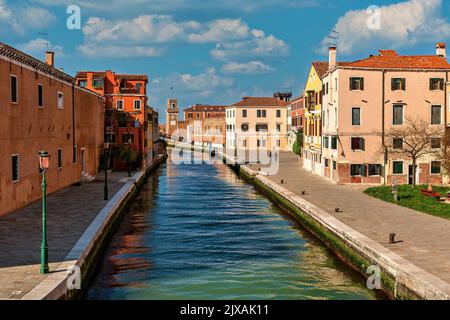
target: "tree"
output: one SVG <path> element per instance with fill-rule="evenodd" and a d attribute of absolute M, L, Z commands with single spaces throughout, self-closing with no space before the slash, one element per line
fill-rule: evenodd
<path fill-rule="evenodd" d="M 300 155 L 303 147 L 303 133 L 302 129 L 299 129 L 296 134 L 296 140 L 293 146 L 293 152 L 298 155 Z"/>
<path fill-rule="evenodd" d="M 410 118 L 406 117 L 404 125 L 398 126 L 394 126 L 387 131 L 384 135 L 385 141 L 383 148 L 385 153 L 397 156 L 403 156 L 408 158 L 411 160 L 413 169 L 413 187 L 416 188 L 416 168 L 418 160 L 427 155 L 438 157 L 440 150 L 438 151 L 432 147 L 433 140 L 438 139 L 442 142 L 444 130 L 442 126 L 437 126 L 433 125 L 421 118 Z"/>
<path fill-rule="evenodd" d="M 445 135 L 442 148 L 438 154 L 438 158 L 440 162 L 441 160 L 443 172 L 444 173 L 448 176 L 450 176 L 450 129 Z"/>

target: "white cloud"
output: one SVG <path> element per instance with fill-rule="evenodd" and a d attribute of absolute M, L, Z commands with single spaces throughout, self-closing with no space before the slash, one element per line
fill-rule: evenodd
<path fill-rule="evenodd" d="M 42 29 L 52 24 L 56 21 L 56 16 L 45 8 L 33 6 L 21 3 L 20 4 L 9 2 L 5 0 L 0 0 L 0 22 L 10 29 L 6 31 L 12 30 L 17 33 L 22 34 L 30 30 Z M 8 29 L 6 28 L 2 30 Z"/>
<path fill-rule="evenodd" d="M 182 74 L 178 76 L 180 81 L 176 81 L 190 91 L 198 92 L 203 95 L 207 96 L 214 91 L 217 87 L 227 87 L 232 86 L 234 82 L 232 78 L 226 77 L 223 78 L 216 73 L 216 69 L 212 67 L 208 68 L 202 73 L 194 75 L 190 74 Z"/>
<path fill-rule="evenodd" d="M 250 29 L 247 24 L 243 23 L 240 19 L 220 19 L 209 22 L 205 26 L 205 30 L 198 33 L 193 33 L 188 35 L 188 40 L 191 42 L 211 42 L 241 39 L 249 36 L 250 32 Z"/>
<path fill-rule="evenodd" d="M 156 44 L 174 42 L 201 43 L 217 43 L 216 49 L 210 52 L 215 59 L 224 60 L 242 55 L 246 57 L 287 55 L 289 50 L 288 45 L 282 40 L 272 35 L 267 36 L 263 31 L 251 28 L 240 19 L 220 19 L 202 23 L 195 21 L 175 21 L 171 15 L 142 15 L 135 18 L 127 19 L 110 20 L 91 16 L 83 27 L 83 32 L 85 36 L 85 44 L 81 46 L 83 54 L 90 53 L 89 48 L 107 46 L 138 46 L 142 51 L 146 46 L 149 50 L 157 50 L 152 45 Z"/>
<path fill-rule="evenodd" d="M 47 40 L 42 38 L 36 38 L 26 43 L 18 44 L 17 47 L 20 50 L 30 55 L 39 57 L 44 55 L 45 51 L 47 51 Z M 62 46 L 56 45 L 52 45 L 52 43 L 48 42 L 48 48 L 53 51 L 54 51 L 56 56 L 59 57 L 63 57 L 64 55 L 64 51 Z"/>
<path fill-rule="evenodd" d="M 411 46 L 423 41 L 431 41 L 435 42 L 442 39 L 450 37 L 450 23 L 442 16 L 441 12 L 443 12 L 442 0 L 411 0 L 403 2 L 380 7 L 380 14 L 381 20 L 380 29 L 368 28 L 367 22 L 371 15 L 367 10 L 356 10 L 348 11 L 345 15 L 340 18 L 333 29 L 339 32 L 339 52 L 345 54 L 350 54 L 359 51 L 370 49 L 374 49 L 373 45 L 397 48 Z M 322 52 L 325 52 L 329 39 L 326 38 L 322 40 Z"/>
<path fill-rule="evenodd" d="M 140 46 L 125 46 L 103 45 L 89 45 L 85 44 L 77 47 L 77 50 L 84 55 L 88 57 L 95 58 L 134 58 L 157 57 L 162 56 L 165 52 L 165 48 L 159 48 Z"/>
<path fill-rule="evenodd" d="M 216 59 L 220 60 L 224 60 L 242 57 L 253 57 L 260 56 L 258 57 L 273 56 L 285 56 L 289 54 L 289 45 L 284 42 L 283 40 L 279 39 L 272 35 L 266 36 L 264 32 L 260 30 L 252 30 L 252 39 L 227 43 L 220 43 L 216 45 L 216 48 L 211 51 L 211 55 Z"/>
<path fill-rule="evenodd" d="M 0 21 L 4 21 L 8 20 L 11 16 L 11 13 L 6 4 L 4 0 L 0 0 Z"/>
<path fill-rule="evenodd" d="M 225 73 L 234 74 L 245 74 L 249 75 L 262 74 L 270 73 L 270 72 L 274 71 L 274 69 L 268 65 L 265 64 L 259 61 L 252 61 L 245 63 L 231 62 L 226 64 L 222 67 L 222 71 Z"/>

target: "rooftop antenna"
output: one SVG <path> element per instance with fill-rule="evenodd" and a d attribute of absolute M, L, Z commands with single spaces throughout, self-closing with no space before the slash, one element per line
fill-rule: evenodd
<path fill-rule="evenodd" d="M 49 36 L 48 32 L 39 32 L 38 35 L 43 36 L 45 41 L 40 43 L 41 44 L 46 46 L 46 51 L 49 51 L 50 49 Z"/>
<path fill-rule="evenodd" d="M 328 42 L 328 47 L 337 47 L 339 40 L 339 32 L 333 29 L 331 29 L 328 37 L 327 37 L 329 41 Z"/>

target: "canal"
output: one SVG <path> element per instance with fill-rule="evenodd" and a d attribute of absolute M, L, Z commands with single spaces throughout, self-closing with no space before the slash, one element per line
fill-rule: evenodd
<path fill-rule="evenodd" d="M 365 287 L 365 280 L 339 261 L 319 242 L 308 233 L 294 220 L 256 191 L 254 187 L 239 179 L 232 170 L 223 165 L 175 165 L 169 160 L 150 177 L 142 193 L 131 208 L 114 236 L 105 254 L 98 272 L 85 295 L 84 299 L 225 299 L 375 299 L 379 297 Z"/>

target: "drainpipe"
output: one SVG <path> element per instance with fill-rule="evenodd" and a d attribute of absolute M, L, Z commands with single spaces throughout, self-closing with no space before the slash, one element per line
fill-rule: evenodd
<path fill-rule="evenodd" d="M 382 138 L 381 136 L 382 142 L 382 146 L 384 149 L 384 185 L 388 184 L 387 183 L 387 179 L 388 173 L 387 174 L 388 154 L 387 149 L 385 145 L 385 82 L 386 70 L 383 69 L 382 72 Z"/>
<path fill-rule="evenodd" d="M 76 116 L 75 109 L 75 85 L 76 84 L 72 83 L 72 124 L 73 146 L 72 150 L 73 154 L 73 158 L 71 159 L 75 159 L 75 154 L 76 136 L 75 138 L 76 131 L 75 127 L 76 123 L 75 116 Z"/>

